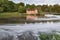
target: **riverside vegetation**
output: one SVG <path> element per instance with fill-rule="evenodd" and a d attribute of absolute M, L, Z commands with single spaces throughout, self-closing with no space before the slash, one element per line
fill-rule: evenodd
<path fill-rule="evenodd" d="M 41 33 L 40 36 L 39 36 L 41 40 L 60 40 L 60 33 L 55 33 L 51 32 L 53 33 Z"/>

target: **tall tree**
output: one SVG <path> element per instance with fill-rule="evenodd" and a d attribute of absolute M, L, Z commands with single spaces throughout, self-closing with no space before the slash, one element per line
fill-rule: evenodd
<path fill-rule="evenodd" d="M 38 10 L 38 13 L 41 13 L 42 12 L 41 7 L 41 5 L 38 5 L 36 6 Z"/>
<path fill-rule="evenodd" d="M 35 4 L 29 5 L 31 4 L 26 4 L 26 9 L 35 9 L 36 8 Z"/>
<path fill-rule="evenodd" d="M 17 6 L 14 2 L 10 1 L 9 1 L 7 9 L 7 11 L 16 11 L 17 10 Z"/>
<path fill-rule="evenodd" d="M 43 10 L 41 11 L 48 12 L 48 5 L 42 5 L 41 9 Z"/>
<path fill-rule="evenodd" d="M 18 8 L 18 12 L 23 13 L 27 12 L 26 11 L 26 8 L 22 6 L 19 6 Z"/>
<path fill-rule="evenodd" d="M 22 2 L 21 2 L 16 5 L 20 6 L 24 6 L 26 5 Z"/>
<path fill-rule="evenodd" d="M 3 12 L 4 11 L 2 7 L 0 7 L 0 12 Z"/>
<path fill-rule="evenodd" d="M 21 3 L 18 3 L 18 12 L 23 13 L 27 12 L 26 11 L 26 8 L 24 3 L 23 2 L 19 2 Z"/>
<path fill-rule="evenodd" d="M 0 0 L 0 3 L 7 3 L 9 1 L 7 0 Z"/>
<path fill-rule="evenodd" d="M 32 6 L 30 4 L 26 4 L 26 8 L 30 8 Z"/>

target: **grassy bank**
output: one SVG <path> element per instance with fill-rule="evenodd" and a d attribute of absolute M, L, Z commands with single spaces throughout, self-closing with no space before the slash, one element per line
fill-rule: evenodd
<path fill-rule="evenodd" d="M 3 12 L 5 13 L 0 13 L 0 23 L 23 23 L 25 21 L 25 17 L 26 17 L 25 13 L 21 13 L 15 12 Z"/>
<path fill-rule="evenodd" d="M 4 13 L 0 13 L 0 23 L 22 23 L 26 22 L 26 13 L 13 12 L 2 12 Z M 41 15 L 38 15 L 36 16 L 43 17 L 42 13 Z M 28 23 L 30 22 L 28 21 L 27 21 Z M 33 14 L 33 16 L 34 16 L 34 15 Z"/>
<path fill-rule="evenodd" d="M 0 13 L 0 18 L 16 18 L 25 17 L 25 13 L 21 13 L 15 12 L 3 12 L 5 13 Z"/>

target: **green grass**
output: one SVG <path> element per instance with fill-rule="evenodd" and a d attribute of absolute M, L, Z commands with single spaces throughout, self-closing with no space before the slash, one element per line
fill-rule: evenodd
<path fill-rule="evenodd" d="M 25 17 L 25 13 L 21 13 L 15 12 L 3 12 L 5 13 L 0 13 L 0 18 L 16 18 L 19 17 L 17 18 L 21 17 Z"/>

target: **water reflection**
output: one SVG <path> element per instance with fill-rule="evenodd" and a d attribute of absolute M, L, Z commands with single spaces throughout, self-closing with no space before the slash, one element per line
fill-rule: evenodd
<path fill-rule="evenodd" d="M 46 16 L 42 15 L 44 16 L 40 15 L 39 16 L 35 15 L 27 15 L 26 18 L 27 21 L 25 22 L 29 23 L 33 23 L 38 22 L 38 23 L 43 22 L 41 23 L 53 22 L 60 22 L 60 16 L 58 15 L 46 14 L 44 15 Z"/>
<path fill-rule="evenodd" d="M 36 18 L 38 18 L 38 16 L 28 15 L 26 17 L 27 21 L 28 19 L 33 20 Z"/>

